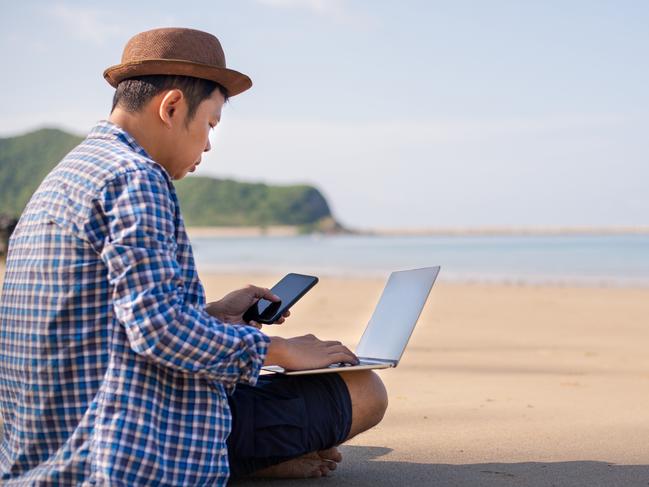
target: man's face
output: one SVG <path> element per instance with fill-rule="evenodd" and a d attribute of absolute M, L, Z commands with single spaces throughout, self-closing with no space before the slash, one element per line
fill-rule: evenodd
<path fill-rule="evenodd" d="M 166 169 L 174 180 L 182 179 L 189 172 L 193 172 L 201 161 L 202 153 L 210 150 L 209 133 L 220 121 L 224 99 L 219 90 L 215 90 L 209 98 L 200 103 L 191 121 L 186 124 L 186 105 L 182 123 L 175 124 L 172 137 L 173 141 L 170 157 Z"/>

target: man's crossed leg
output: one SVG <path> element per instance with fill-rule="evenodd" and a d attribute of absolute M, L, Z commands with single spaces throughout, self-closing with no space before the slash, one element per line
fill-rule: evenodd
<path fill-rule="evenodd" d="M 318 477 L 329 474 L 343 458 L 336 446 L 379 423 L 383 417 L 388 403 L 386 390 L 379 376 L 370 370 L 349 372 L 300 376 L 261 376 L 256 387 L 240 386 L 230 400 L 233 417 L 232 432 L 228 440 L 231 472 L 234 478 L 249 475 L 269 477 Z"/>

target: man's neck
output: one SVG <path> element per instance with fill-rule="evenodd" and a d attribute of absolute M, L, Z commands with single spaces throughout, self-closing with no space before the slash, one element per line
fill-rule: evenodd
<path fill-rule="evenodd" d="M 135 139 L 138 144 L 142 147 L 153 160 L 161 164 L 160 158 L 161 152 L 159 147 L 160 141 L 164 139 L 160 136 L 147 118 L 146 114 L 132 113 L 126 111 L 118 107 L 111 114 L 108 120 L 124 130 Z"/>

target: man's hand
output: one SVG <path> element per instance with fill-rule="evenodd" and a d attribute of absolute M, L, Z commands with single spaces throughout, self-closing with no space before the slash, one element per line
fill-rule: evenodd
<path fill-rule="evenodd" d="M 335 363 L 345 363 L 358 364 L 358 359 L 350 350 L 338 341 L 321 341 L 312 334 L 302 336 L 291 338 L 272 337 L 265 365 L 278 365 L 288 370 L 305 370 L 326 367 Z"/>
<path fill-rule="evenodd" d="M 242 316 L 246 310 L 262 298 L 272 302 L 280 301 L 280 298 L 272 293 L 269 289 L 250 285 L 245 288 L 233 291 L 218 301 L 207 304 L 205 310 L 211 315 L 226 323 L 239 324 L 244 324 Z M 280 324 L 284 322 L 286 317 L 291 316 L 288 310 L 275 324 Z M 250 322 L 249 324 L 261 329 L 261 325 L 255 322 Z"/>

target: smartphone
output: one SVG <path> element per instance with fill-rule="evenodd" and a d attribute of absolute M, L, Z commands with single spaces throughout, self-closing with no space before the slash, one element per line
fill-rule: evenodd
<path fill-rule="evenodd" d="M 289 273 L 271 288 L 271 292 L 279 297 L 282 300 L 278 302 L 273 302 L 263 299 L 261 299 L 244 313 L 243 318 L 246 322 L 253 321 L 265 324 L 272 324 L 279 320 L 284 313 L 313 287 L 318 281 L 318 277 L 293 273 Z"/>

